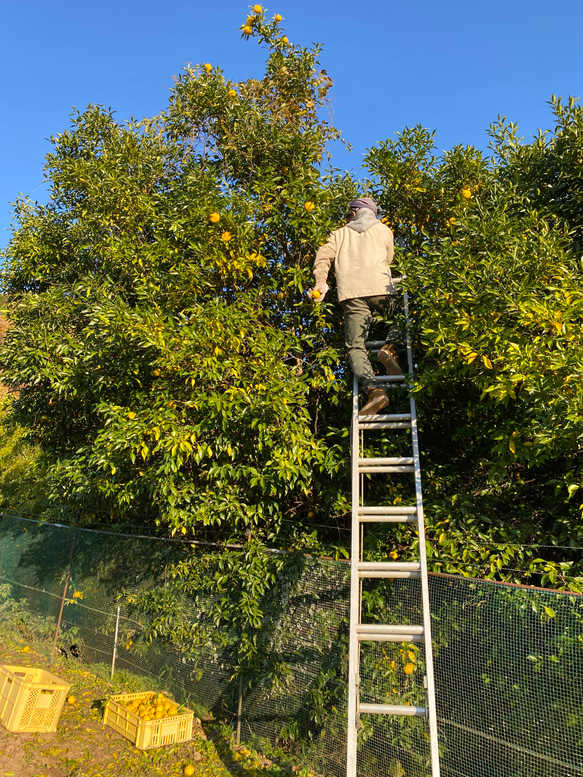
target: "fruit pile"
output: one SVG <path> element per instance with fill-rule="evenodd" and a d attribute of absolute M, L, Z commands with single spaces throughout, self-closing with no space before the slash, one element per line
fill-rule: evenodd
<path fill-rule="evenodd" d="M 125 705 L 126 710 L 146 721 L 162 719 L 175 716 L 179 714 L 179 706 L 174 702 L 165 698 L 163 694 L 150 692 L 139 698 L 134 699 Z"/>

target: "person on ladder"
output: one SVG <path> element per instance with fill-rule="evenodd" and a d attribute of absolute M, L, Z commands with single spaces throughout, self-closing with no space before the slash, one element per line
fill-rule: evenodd
<path fill-rule="evenodd" d="M 377 206 L 370 197 L 354 199 L 348 206 L 347 222 L 345 226 L 332 232 L 325 244 L 319 248 L 315 258 L 313 272 L 316 282 L 309 294 L 314 301 L 321 302 L 328 291 L 327 278 L 331 265 L 334 260 L 338 299 L 344 308 L 345 330 L 345 342 L 349 364 L 367 401 L 360 410 L 359 415 L 376 414 L 390 403 L 385 389 L 376 383 L 375 374 L 365 346 L 374 313 L 379 313 L 387 320 L 393 319 L 399 308 L 399 300 L 392 279 L 390 267 L 393 258 L 394 248 L 392 231 L 377 218 Z M 389 331 L 386 342 L 379 352 L 377 357 L 385 368 L 387 374 L 403 374 L 397 360 L 395 343 L 402 339 L 399 328 L 393 326 Z"/>

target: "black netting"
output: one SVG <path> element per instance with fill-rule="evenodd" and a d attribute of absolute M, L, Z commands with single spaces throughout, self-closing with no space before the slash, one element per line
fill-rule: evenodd
<path fill-rule="evenodd" d="M 195 708 L 207 709 L 236 726 L 239 701 L 242 740 L 263 737 L 307 752 L 315 771 L 328 777 L 342 777 L 345 771 L 348 578 L 348 564 L 307 558 L 283 574 L 265 603 L 274 612 L 265 662 L 238 682 L 229 654 L 214 643 L 200 646 L 196 661 L 158 639 L 147 645 L 134 638 L 145 625 L 118 600 L 119 591 L 159 591 L 169 584 L 160 571 L 192 553 L 187 545 L 58 526 L 5 517 L 0 520 L 0 588 L 4 593 L 0 617 L 15 618 L 14 601 L 35 620 L 35 630 L 50 652 L 71 557 L 71 565 L 58 645 L 70 658 L 112 666 L 116 622 L 119 633 L 115 669 L 145 676 Z M 583 596 L 446 576 L 430 575 L 430 587 L 442 777 L 575 777 L 583 775 Z M 424 719 L 365 715 L 359 737 L 359 777 L 428 777 L 428 732 Z M 424 650 L 419 644 L 379 642 L 362 646 L 360 671 L 363 702 L 423 705 Z M 420 623 L 419 582 L 405 580 L 365 582 L 363 593 L 365 622 Z M 181 603 L 186 620 L 197 617 L 201 603 L 186 597 Z M 282 667 L 279 673 L 269 666 L 269 656 L 276 656 Z"/>

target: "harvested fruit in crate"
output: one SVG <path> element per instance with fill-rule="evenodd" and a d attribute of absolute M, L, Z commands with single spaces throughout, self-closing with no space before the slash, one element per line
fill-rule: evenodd
<path fill-rule="evenodd" d="M 194 717 L 193 711 L 177 704 L 160 693 L 148 692 L 124 694 L 111 697 L 106 704 L 103 723 L 133 742 L 138 749 L 146 749 L 184 742 L 191 740 Z"/>
<path fill-rule="evenodd" d="M 150 693 L 143 699 L 134 699 L 125 705 L 125 709 L 135 714 L 144 720 L 162 719 L 175 716 L 179 713 L 179 708 L 176 703 L 166 698 L 160 693 Z"/>

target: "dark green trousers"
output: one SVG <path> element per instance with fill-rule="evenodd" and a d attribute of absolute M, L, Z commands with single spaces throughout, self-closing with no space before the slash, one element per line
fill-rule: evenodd
<path fill-rule="evenodd" d="M 401 295 L 384 295 L 369 297 L 348 299 L 343 302 L 345 323 L 345 341 L 348 361 L 362 391 L 366 392 L 375 385 L 375 374 L 365 346 L 374 314 L 380 314 L 391 324 L 385 340 L 391 344 L 402 341 L 402 333 L 391 321 L 401 306 Z"/>

